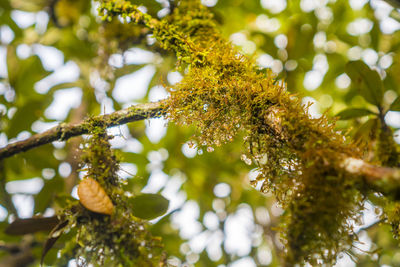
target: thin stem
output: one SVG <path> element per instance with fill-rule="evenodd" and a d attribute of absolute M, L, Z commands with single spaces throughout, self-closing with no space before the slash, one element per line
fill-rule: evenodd
<path fill-rule="evenodd" d="M 390 5 L 395 8 L 400 8 L 400 0 L 383 0 L 386 2 Z"/>
<path fill-rule="evenodd" d="M 343 159 L 341 167 L 349 173 L 362 175 L 365 176 L 366 180 L 372 183 L 379 180 L 394 180 L 400 183 L 400 169 L 396 168 L 392 168 L 379 166 L 370 164 L 360 159 L 349 157 Z"/>

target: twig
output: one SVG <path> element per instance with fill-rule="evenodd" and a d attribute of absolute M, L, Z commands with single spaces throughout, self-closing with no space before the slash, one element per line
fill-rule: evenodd
<path fill-rule="evenodd" d="M 367 181 L 373 183 L 378 181 L 387 180 L 394 180 L 400 182 L 400 169 L 396 168 L 392 168 L 373 165 L 366 162 L 360 159 L 350 157 L 343 159 L 341 166 L 344 169 L 348 172 L 353 174 L 364 175 Z"/>
<path fill-rule="evenodd" d="M 125 124 L 130 122 L 159 117 L 165 114 L 165 111 L 162 107 L 162 102 L 140 104 L 108 114 L 102 115 L 87 119 L 79 123 L 72 124 L 62 123 L 42 133 L 34 135 L 24 140 L 9 144 L 7 146 L 0 149 L 0 160 L 14 155 L 18 153 L 27 151 L 33 148 L 56 141 L 68 140 L 69 138 L 89 133 L 89 128 L 94 121 L 98 121 L 104 123 L 106 127 L 111 127 Z"/>
<path fill-rule="evenodd" d="M 400 0 L 383 0 L 386 2 L 390 5 L 395 8 L 400 8 Z"/>
<path fill-rule="evenodd" d="M 71 171 L 69 175 L 65 180 L 65 193 L 70 194 L 72 190 L 79 178 L 79 173 L 78 171 L 80 167 L 79 166 L 80 153 L 79 146 L 82 141 L 82 138 L 73 138 L 67 145 L 67 150 L 68 152 L 66 160 L 71 166 Z M 71 112 L 71 123 L 78 123 L 83 120 L 87 111 L 87 106 L 86 101 L 82 101 L 79 107 Z"/>
<path fill-rule="evenodd" d="M 170 12 L 172 14 L 176 6 L 175 1 L 173 0 L 168 0 Z"/>
<path fill-rule="evenodd" d="M 61 28 L 63 27 L 59 24 L 58 18 L 57 18 L 55 9 L 57 4 L 59 0 L 50 0 L 48 6 L 48 12 L 51 19 L 56 27 Z"/>
<path fill-rule="evenodd" d="M 89 133 L 89 127 L 96 121 L 104 123 L 106 127 L 111 127 L 125 124 L 130 122 L 142 120 L 149 118 L 154 118 L 163 116 L 166 112 L 162 102 L 140 104 L 105 115 L 98 116 L 87 119 L 79 123 L 71 124 L 63 123 L 42 133 L 34 135 L 27 139 L 10 144 L 5 147 L 0 149 L 0 160 L 11 156 L 54 141 L 61 140 L 66 140 L 73 137 Z M 349 157 L 342 159 L 341 167 L 348 172 L 352 174 L 363 175 L 368 183 L 375 184 L 384 180 L 400 182 L 400 169 L 384 167 L 370 164 L 360 159 Z"/>

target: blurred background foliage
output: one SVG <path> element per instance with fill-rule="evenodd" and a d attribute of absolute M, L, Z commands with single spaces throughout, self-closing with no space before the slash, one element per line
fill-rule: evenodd
<path fill-rule="evenodd" d="M 104 23 L 97 15 L 97 2 L 70 0 L 0 0 L 0 147 L 16 140 L 21 140 L 63 122 L 78 122 L 88 116 L 111 112 L 133 104 L 159 100 L 168 96 L 164 86 L 178 82 L 182 76 L 175 67 L 176 59 L 172 54 L 159 48 L 146 28 L 114 21 Z M 260 68 L 269 68 L 287 83 L 288 90 L 303 97 L 303 103 L 314 103 L 310 108 L 311 115 L 317 117 L 326 112 L 333 116 L 340 112 L 345 115 L 338 123 L 338 128 L 347 131 L 363 146 L 368 147 L 376 138 L 378 108 L 363 98 L 346 73 L 345 66 L 349 61 L 361 60 L 379 73 L 383 81 L 383 106 L 386 112 L 386 123 L 394 129 L 395 140 L 400 143 L 400 103 L 392 104 L 400 93 L 400 34 L 399 11 L 382 0 L 305 0 L 297 1 L 275 0 L 202 0 L 212 10 L 223 34 L 246 55 L 255 59 Z M 120 176 L 124 178 L 132 192 L 160 193 L 171 201 L 167 215 L 153 221 L 151 229 L 155 235 L 162 236 L 171 266 L 281 266 L 282 245 L 275 230 L 282 212 L 271 195 L 260 193 L 249 184 L 258 175 L 254 167 L 240 160 L 243 141 L 239 138 L 230 144 L 210 152 L 190 148 L 187 142 L 193 133 L 192 128 L 178 128 L 162 119 L 152 119 L 118 127 L 108 130 L 115 137 L 111 142 L 122 162 Z M 39 233 L 17 237 L 4 234 L 5 227 L 16 217 L 27 218 L 38 215 L 51 216 L 57 211 L 56 197 L 65 194 L 76 196 L 77 185 L 80 136 L 65 142 L 55 142 L 9 158 L 2 163 L 0 178 L 0 266 L 13 254 L 6 249 L 8 244 L 26 245 L 35 257 L 34 266 L 38 266 L 42 247 L 48 233 Z M 359 229 L 359 242 L 353 252 L 339 258 L 339 266 L 369 266 L 400 266 L 400 251 L 388 225 L 377 227 L 381 211 L 370 202 L 366 202 L 364 227 Z M 155 17 L 166 16 L 175 2 L 148 0 L 130 0 Z M 63 236 L 46 258 L 46 264 L 51 265 L 64 241 L 74 237 L 71 233 Z"/>

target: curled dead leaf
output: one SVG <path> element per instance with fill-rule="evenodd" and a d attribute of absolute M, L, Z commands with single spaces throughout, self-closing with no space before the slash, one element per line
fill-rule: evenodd
<path fill-rule="evenodd" d="M 78 190 L 78 195 L 80 199 L 80 203 L 86 208 L 91 211 L 98 213 L 104 214 L 111 215 L 114 209 L 114 206 L 111 201 L 109 197 L 101 186 L 98 182 L 91 178 L 86 178 L 79 183 Z"/>

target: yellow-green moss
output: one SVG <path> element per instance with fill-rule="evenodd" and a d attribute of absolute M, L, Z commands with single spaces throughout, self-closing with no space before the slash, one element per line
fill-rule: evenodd
<path fill-rule="evenodd" d="M 163 253 L 161 239 L 152 236 L 145 221 L 135 217 L 130 213 L 126 195 L 122 187 L 124 182 L 118 177 L 119 163 L 110 147 L 109 140 L 104 123 L 94 118 L 89 124 L 90 139 L 83 145 L 82 170 L 86 172 L 85 176 L 96 180 L 103 188 L 112 201 L 115 207 L 114 213 L 110 216 L 94 213 L 73 201 L 69 203 L 62 213 L 62 218 L 68 220 L 68 229 L 76 232 L 76 239 L 66 246 L 64 252 L 66 256 L 74 257 L 85 265 L 91 263 L 97 266 L 164 266 L 166 260 Z"/>
<path fill-rule="evenodd" d="M 312 119 L 307 112 L 307 107 L 302 106 L 298 97 L 289 93 L 282 82 L 277 82 L 271 72 L 260 71 L 252 61 L 241 54 L 220 35 L 209 11 L 196 0 L 178 2 L 173 14 L 149 25 L 155 37 L 163 48 L 173 50 L 186 69 L 186 74 L 181 82 L 169 89 L 171 96 L 165 103 L 168 110 L 168 118 L 178 124 L 185 125 L 194 124 L 198 130 L 197 135 L 192 138 L 198 145 L 210 148 L 232 141 L 239 132 L 244 133 L 245 153 L 243 159 L 248 163 L 256 164 L 261 174 L 256 180 L 263 182 L 262 191 L 272 191 L 280 203 L 286 210 L 282 225 L 282 234 L 287 251 L 287 259 L 290 264 L 309 262 L 316 265 L 318 258 L 328 264 L 335 262 L 338 253 L 350 248 L 356 237 L 349 223 L 350 219 L 357 220 L 362 201 L 361 195 L 357 189 L 357 177 L 349 177 L 340 167 L 340 160 L 345 157 L 358 155 L 358 151 L 347 142 L 341 133 L 336 132 L 334 123 L 324 116 L 318 119 Z M 126 16 L 121 10 L 114 10 L 110 13 Z M 134 12 L 128 16 L 141 17 L 144 15 Z M 107 5 L 114 1 L 106 1 Z"/>
<path fill-rule="evenodd" d="M 396 143 L 393 137 L 393 133 L 391 129 L 385 124 L 384 119 L 382 119 L 383 123 L 381 121 L 381 126 L 378 132 L 377 149 L 376 157 L 376 161 L 386 166 L 397 167 L 400 163 L 400 155 L 399 151 L 397 151 L 399 146 Z"/>

